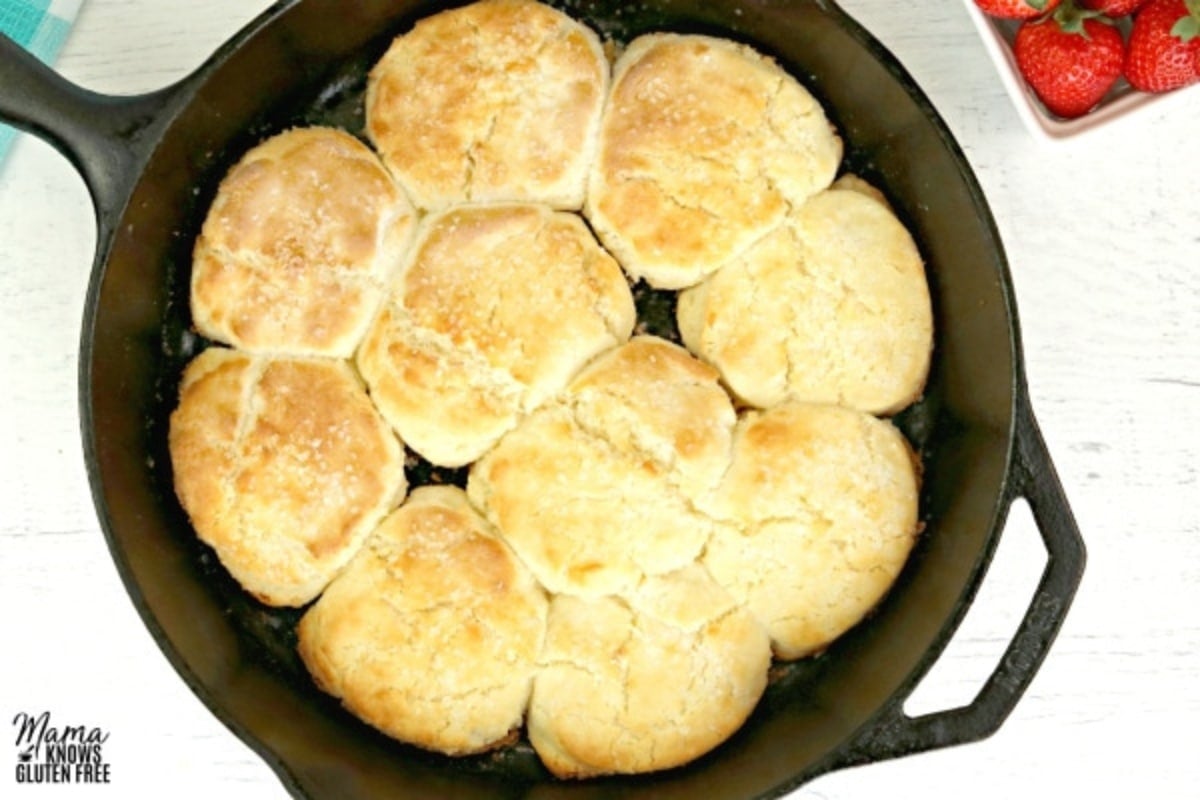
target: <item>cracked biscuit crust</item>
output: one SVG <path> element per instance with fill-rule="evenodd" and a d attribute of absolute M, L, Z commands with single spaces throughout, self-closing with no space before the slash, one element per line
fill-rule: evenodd
<path fill-rule="evenodd" d="M 718 582 L 765 624 L 779 658 L 792 659 L 818 652 L 862 619 L 886 593 L 904 565 L 918 534 L 919 464 L 905 439 L 890 422 L 844 408 L 793 403 L 743 416 L 735 433 L 732 464 L 718 491 L 704 504 L 707 512 L 723 523 L 715 532 L 701 561 Z"/>
<path fill-rule="evenodd" d="M 574 374 L 597 354 L 629 339 L 636 314 L 629 286 L 617 263 L 601 249 L 578 216 L 537 205 L 506 204 L 486 206 L 462 206 L 428 216 L 422 223 L 417 242 L 356 358 L 379 409 L 414 450 L 436 465 L 457 467 L 475 460 L 520 419 L 563 388 Z"/>
<path fill-rule="evenodd" d="M 696 561 L 711 533 L 713 522 L 696 509 L 697 496 L 714 488 L 727 465 L 735 414 L 714 372 L 677 346 L 653 337 L 636 337 L 627 344 L 604 354 L 586 368 L 560 397 L 523 421 L 470 469 L 467 492 L 549 590 L 594 596 L 630 590 L 646 576 L 664 574 Z"/>
<path fill-rule="evenodd" d="M 612 92 L 602 120 L 598 155 L 591 172 L 585 212 L 601 240 L 631 274 L 658 288 L 679 289 L 695 284 L 739 254 L 778 223 L 789 209 L 831 184 L 842 156 L 842 143 L 815 98 L 777 64 L 748 47 L 727 40 L 695 35 L 651 34 L 632 41 L 615 66 Z"/>
<path fill-rule="evenodd" d="M 213 347 L 194 359 L 184 374 L 179 405 L 170 419 L 169 444 L 176 491 L 200 538 L 214 548 L 221 562 L 248 592 L 270 605 L 300 606 L 312 600 L 352 557 L 372 528 L 403 498 L 406 487 L 401 446 L 371 403 L 363 387 L 346 362 L 258 357 Z"/>
<path fill-rule="evenodd" d="M 485 0 L 423 19 L 395 41 L 370 74 L 367 98 L 367 132 L 393 173 L 404 184 L 419 207 L 433 211 L 456 203 L 512 201 L 541 202 L 563 210 L 581 209 L 588 166 L 592 160 L 601 110 L 608 90 L 609 68 L 596 33 L 557 10 L 529 0 Z"/>
<path fill-rule="evenodd" d="M 370 149 L 347 133 L 327 128 L 298 128 L 280 134 L 251 149 L 222 181 L 194 248 L 190 306 L 198 330 L 207 337 L 252 352 L 284 355 L 349 357 L 363 335 L 415 229 L 415 214 L 409 201 Z"/>
<path fill-rule="evenodd" d="M 528 726 L 530 741 L 548 768 L 559 777 L 585 777 L 614 773 L 641 773 L 685 764 L 720 744 L 743 724 L 765 689 L 771 649 L 763 627 L 723 591 L 701 567 L 693 565 L 668 575 L 650 578 L 623 597 L 611 596 L 587 599 L 561 595 L 552 600 L 545 648 L 530 704 Z"/>
<path fill-rule="evenodd" d="M 699 285 L 680 294 L 676 316 L 685 345 L 718 369 L 732 392 L 744 402 L 763 409 L 788 400 L 842 405 L 875 414 L 892 414 L 911 404 L 923 391 L 930 364 L 933 336 L 932 310 L 923 262 L 910 234 L 874 190 L 854 179 L 822 193 L 792 211 L 785 220 L 744 254 Z"/>
<path fill-rule="evenodd" d="M 511 740 L 522 724 L 545 631 L 548 602 L 543 591 L 457 487 L 428 486 L 415 489 L 407 502 L 383 522 L 353 561 L 302 619 L 298 629 L 300 654 L 320 687 L 340 699 L 349 710 L 389 735 L 423 748 L 454 755 L 482 752 Z"/>

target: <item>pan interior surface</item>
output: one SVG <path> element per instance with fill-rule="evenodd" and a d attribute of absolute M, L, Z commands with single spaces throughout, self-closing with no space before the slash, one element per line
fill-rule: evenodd
<path fill-rule="evenodd" d="M 617 41 L 653 30 L 713 33 L 744 41 L 775 57 L 821 100 L 846 141 L 845 167 L 881 187 L 923 250 L 934 300 L 936 340 L 933 371 L 925 398 L 896 420 L 924 458 L 923 537 L 899 581 L 877 612 L 819 657 L 776 667 L 766 695 L 749 721 L 729 742 L 690 766 L 658 775 L 567 784 L 552 780 L 526 745 L 457 761 L 430 755 L 391 741 L 357 721 L 314 687 L 295 653 L 294 626 L 300 612 L 266 608 L 244 594 L 197 539 L 173 495 L 166 446 L 167 422 L 183 366 L 205 343 L 192 334 L 187 299 L 192 244 L 221 177 L 240 155 L 263 138 L 294 126 L 328 123 L 361 135 L 365 74 L 394 36 L 442 6 L 429 2 L 304 0 L 279 6 L 232 41 L 205 67 L 195 95 L 168 128 L 137 184 L 102 267 L 85 336 L 83 402 L 95 496 L 115 560 L 142 616 L 177 670 L 218 716 L 263 756 L 297 795 L 320 797 L 575 797 L 736 798 L 774 795 L 834 766 L 840 749 L 894 696 L 924 673 L 961 617 L 994 545 L 1009 463 L 1019 359 L 1006 265 L 989 212 L 961 153 L 928 103 L 887 53 L 828 2 L 648 2 L 637 5 L 569 0 L 556 4 Z M 670 335 L 670 298 L 648 292 L 639 298 L 643 314 L 662 316 L 660 332 Z M 421 467 L 412 483 L 458 481 L 462 476 Z"/>

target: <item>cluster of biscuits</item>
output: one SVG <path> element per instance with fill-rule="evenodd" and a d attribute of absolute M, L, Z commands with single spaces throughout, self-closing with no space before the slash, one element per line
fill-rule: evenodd
<path fill-rule="evenodd" d="M 245 589 L 269 605 L 309 606 L 298 627 L 300 653 L 318 685 L 362 719 L 399 740 L 448 754 L 478 753 L 511 741 L 523 729 L 547 768 L 562 777 L 644 772 L 684 764 L 721 743 L 747 719 L 765 689 L 771 658 L 793 659 L 819 652 L 874 608 L 894 580 L 917 537 L 919 462 L 888 416 L 912 403 L 922 392 L 933 342 L 930 302 L 918 249 L 880 194 L 853 176 L 837 177 L 843 146 L 821 107 L 789 73 L 745 45 L 707 36 L 661 33 L 636 38 L 611 63 L 596 33 L 557 10 L 530 0 L 485 0 L 423 19 L 395 42 L 370 73 L 366 107 L 368 145 L 343 130 L 310 128 L 285 131 L 248 152 L 223 180 L 195 247 L 190 299 L 196 328 L 215 343 L 188 366 L 169 431 L 175 486 L 198 534 Z M 636 332 L 632 283 L 678 293 L 680 344 Z M 469 467 L 466 486 L 407 486 L 405 447 L 436 466 Z"/>

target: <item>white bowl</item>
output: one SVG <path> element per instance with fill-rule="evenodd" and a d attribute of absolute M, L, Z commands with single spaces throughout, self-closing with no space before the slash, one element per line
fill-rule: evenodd
<path fill-rule="evenodd" d="M 1036 138 L 1051 141 L 1061 141 L 1115 122 L 1150 108 L 1161 109 L 1186 94 L 1191 96 L 1197 86 L 1160 94 L 1147 93 L 1136 90 L 1121 78 L 1096 108 L 1084 116 L 1073 119 L 1063 119 L 1048 112 L 1020 74 L 1012 48 L 1012 43 L 1019 25 L 1019 21 L 992 18 L 980 10 L 972 0 L 962 0 L 1023 122 Z M 1124 33 L 1128 33 L 1128 19 L 1119 21 Z"/>

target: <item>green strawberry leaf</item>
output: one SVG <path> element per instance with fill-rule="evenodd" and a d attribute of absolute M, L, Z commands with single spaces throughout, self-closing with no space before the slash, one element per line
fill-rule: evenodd
<path fill-rule="evenodd" d="M 1200 19 L 1192 15 L 1188 15 L 1180 18 L 1171 29 L 1170 34 L 1186 43 L 1199 36 L 1200 36 Z"/>
<path fill-rule="evenodd" d="M 1082 8 L 1070 0 L 1060 4 L 1050 16 L 1065 33 L 1082 35 L 1085 39 L 1090 39 L 1084 23 L 1090 19 L 1109 24 L 1114 24 L 1101 11 Z M 1200 0 L 1194 1 L 1200 3 Z"/>
<path fill-rule="evenodd" d="M 1184 4 L 1187 10 L 1187 14 L 1179 19 L 1172 28 L 1170 33 L 1177 38 L 1186 43 L 1200 36 L 1200 0 L 1184 0 Z"/>

